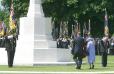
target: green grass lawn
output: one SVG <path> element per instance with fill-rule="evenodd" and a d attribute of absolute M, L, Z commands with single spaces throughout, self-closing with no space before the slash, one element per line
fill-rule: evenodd
<path fill-rule="evenodd" d="M 1 65 L 0 67 L 0 71 L 39 71 L 46 72 L 44 71 L 48 72 L 52 71 L 50 72 L 59 72 L 57 71 L 62 72 L 75 72 L 80 71 L 78 72 L 82 71 L 86 72 L 90 71 L 88 72 L 100 71 L 104 72 L 105 71 L 114 71 L 114 56 L 108 56 L 108 66 L 106 67 L 102 67 L 100 61 L 101 63 L 101 57 L 100 56 L 96 56 L 95 69 L 90 70 L 89 67 L 88 63 L 87 62 L 87 58 L 84 58 L 83 61 L 86 62 L 82 65 L 82 69 L 81 70 L 77 70 L 75 69 L 75 65 L 66 65 L 62 66 L 64 65 L 52 66 L 53 65 L 49 66 L 50 65 L 46 66 L 15 66 L 12 68 L 8 68 L 8 66 L 5 66 Z"/>

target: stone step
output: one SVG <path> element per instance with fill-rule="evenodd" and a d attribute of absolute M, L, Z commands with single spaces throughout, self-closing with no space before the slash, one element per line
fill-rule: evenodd
<path fill-rule="evenodd" d="M 52 36 L 50 35 L 37 35 L 39 34 L 35 35 L 34 39 L 37 40 L 52 40 Z"/>
<path fill-rule="evenodd" d="M 43 66 L 44 64 L 44 66 L 47 65 L 45 66 L 50 65 L 48 66 L 53 65 L 75 65 L 75 62 L 34 62 L 33 66 L 41 66 L 39 65 Z"/>
<path fill-rule="evenodd" d="M 45 49 L 41 48 L 37 48 L 39 49 L 34 49 L 34 62 L 38 62 L 36 63 L 40 62 L 38 63 L 42 62 L 44 63 L 47 62 L 72 62 L 73 61 L 71 53 L 69 49 L 55 48 L 49 48 Z"/>
<path fill-rule="evenodd" d="M 57 47 L 56 42 L 57 41 L 45 40 L 35 40 L 34 45 L 35 48 L 56 48 Z"/>

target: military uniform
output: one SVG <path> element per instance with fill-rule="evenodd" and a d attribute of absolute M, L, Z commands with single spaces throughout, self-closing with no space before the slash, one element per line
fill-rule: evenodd
<path fill-rule="evenodd" d="M 5 39 L 5 45 L 7 53 L 8 59 L 8 66 L 11 67 L 13 66 L 13 62 L 15 53 L 16 41 L 16 36 L 10 35 L 11 36 L 6 36 Z"/>
<path fill-rule="evenodd" d="M 8 60 L 8 66 L 11 67 L 13 66 L 13 62 L 15 53 L 16 41 L 16 40 L 18 37 L 19 30 L 17 29 L 19 28 L 16 24 L 15 26 L 16 22 L 12 17 L 13 17 L 11 14 L 10 19 L 9 27 L 11 28 L 7 29 L 9 28 L 5 26 L 7 25 L 3 24 L 5 23 L 0 21 L 0 47 L 5 47 L 7 52 Z"/>
<path fill-rule="evenodd" d="M 107 38 L 103 38 L 100 42 L 100 50 L 102 58 L 102 66 L 105 67 L 107 66 L 107 55 L 109 46 L 109 42 L 105 39 Z"/>

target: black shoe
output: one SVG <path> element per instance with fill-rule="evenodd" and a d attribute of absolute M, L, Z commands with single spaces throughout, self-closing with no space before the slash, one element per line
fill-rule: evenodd
<path fill-rule="evenodd" d="M 93 69 L 91 67 L 88 69 Z"/>
<path fill-rule="evenodd" d="M 88 69 L 92 69 L 92 65 L 90 63 L 90 68 Z"/>
<path fill-rule="evenodd" d="M 76 69 L 81 69 L 81 66 L 77 66 Z"/>
<path fill-rule="evenodd" d="M 79 69 L 78 65 L 76 68 L 77 69 Z"/>
<path fill-rule="evenodd" d="M 106 65 L 102 66 L 105 67 L 106 67 Z"/>
<path fill-rule="evenodd" d="M 7 66 L 10 68 L 12 68 L 14 66 L 11 64 Z"/>
<path fill-rule="evenodd" d="M 79 69 L 81 69 L 81 66 L 79 66 Z"/>
<path fill-rule="evenodd" d="M 14 66 L 9 66 L 7 67 L 12 68 Z"/>
<path fill-rule="evenodd" d="M 94 65 L 92 65 L 92 69 L 94 69 Z"/>

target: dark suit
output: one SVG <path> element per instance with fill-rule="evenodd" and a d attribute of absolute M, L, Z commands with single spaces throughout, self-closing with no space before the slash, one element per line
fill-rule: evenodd
<path fill-rule="evenodd" d="M 5 45 L 7 53 L 8 59 L 8 66 L 11 67 L 13 66 L 13 62 L 15 53 L 16 42 L 16 38 L 14 37 L 10 38 L 6 37 L 5 40 Z"/>
<path fill-rule="evenodd" d="M 80 37 L 75 37 L 74 39 L 72 52 L 73 56 L 73 58 L 77 66 L 77 69 L 80 69 L 81 68 L 82 60 L 83 51 L 84 39 L 83 38 L 79 36 Z"/>
<path fill-rule="evenodd" d="M 105 67 L 107 66 L 107 55 L 109 43 L 108 41 L 106 42 L 105 43 L 102 39 L 100 42 L 100 50 L 102 58 L 102 66 Z"/>

